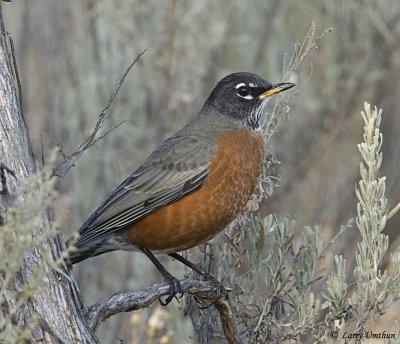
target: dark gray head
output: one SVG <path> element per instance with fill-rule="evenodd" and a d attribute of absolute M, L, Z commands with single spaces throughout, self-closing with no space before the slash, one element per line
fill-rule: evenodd
<path fill-rule="evenodd" d="M 231 74 L 225 77 L 215 86 L 206 102 L 207 106 L 212 106 L 217 110 L 224 115 L 232 117 L 239 120 L 243 120 L 245 124 L 253 128 L 259 127 L 260 118 L 263 112 L 269 97 L 295 86 L 293 83 L 286 83 L 272 84 L 255 74 L 244 72 L 240 72 Z"/>

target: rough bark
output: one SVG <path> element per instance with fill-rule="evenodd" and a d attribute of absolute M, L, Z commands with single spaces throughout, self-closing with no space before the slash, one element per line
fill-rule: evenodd
<path fill-rule="evenodd" d="M 0 4 L 0 161 L 8 170 L 12 171 L 15 177 L 6 178 L 7 193 L 3 192 L 0 199 L 0 216 L 4 217 L 9 200 L 18 197 L 24 197 L 20 187 L 19 181 L 32 175 L 38 170 L 38 164 L 33 154 L 25 122 L 23 117 L 19 100 L 20 93 L 17 80 L 17 72 L 10 39 L 5 29 L 3 19 L 2 10 Z M 25 305 L 17 318 L 18 326 L 25 326 L 33 323 L 32 316 L 37 313 L 40 318 L 40 322 L 33 332 L 33 341 L 42 341 L 48 343 L 93 343 L 97 340 L 83 318 L 81 303 L 76 285 L 65 266 L 61 266 L 58 273 L 54 272 L 49 275 L 43 276 L 46 286 L 46 290 L 35 295 L 30 302 Z M 33 269 L 46 259 L 54 259 L 59 256 L 61 246 L 58 238 L 48 238 L 46 245 L 51 245 L 51 256 L 42 256 L 40 248 L 34 250 L 28 259 L 25 259 L 25 265 L 21 271 L 19 278 L 15 282 L 16 287 L 21 283 L 25 283 Z M 43 228 L 39 229 L 45 233 L 49 229 L 50 223 L 49 212 L 43 212 Z M 10 304 L 15 304 L 16 300 L 7 299 Z"/>

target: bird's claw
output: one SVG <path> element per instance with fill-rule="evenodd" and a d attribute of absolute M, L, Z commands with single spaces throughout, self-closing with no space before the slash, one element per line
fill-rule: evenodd
<path fill-rule="evenodd" d="M 205 280 L 207 280 L 211 282 L 213 284 L 217 291 L 218 296 L 222 296 L 226 299 L 228 299 L 229 293 L 228 291 L 219 280 L 212 275 L 208 273 L 207 274 L 203 276 Z M 215 302 L 214 300 L 213 303 Z"/>
<path fill-rule="evenodd" d="M 208 273 L 203 275 L 203 279 L 210 281 L 213 286 L 214 286 L 216 290 L 216 294 L 215 299 L 208 303 L 202 300 L 197 297 L 193 297 L 198 304 L 199 309 L 206 309 L 210 307 L 215 304 L 216 301 L 221 297 L 225 298 L 223 299 L 228 299 L 229 294 L 228 290 L 224 287 L 220 281 L 212 275 Z"/>
<path fill-rule="evenodd" d="M 169 285 L 168 296 L 165 300 L 164 302 L 161 297 L 159 297 L 159 301 L 162 306 L 167 306 L 173 299 L 173 298 L 177 296 L 177 294 L 180 294 L 179 298 L 182 298 L 184 294 L 181 286 L 180 281 L 171 275 L 172 276 L 168 276 L 165 278 Z"/>

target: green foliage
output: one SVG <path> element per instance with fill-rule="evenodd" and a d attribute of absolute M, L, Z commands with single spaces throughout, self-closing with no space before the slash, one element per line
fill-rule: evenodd
<path fill-rule="evenodd" d="M 361 178 L 356 189 L 356 194 L 358 199 L 356 223 L 362 238 L 358 245 L 358 250 L 356 254 L 356 266 L 354 270 L 354 282 L 356 287 L 349 298 L 348 293 L 348 285 L 345 280 L 346 262 L 341 256 L 335 256 L 333 270 L 327 282 L 328 291 L 324 296 L 326 300 L 326 306 L 329 307 L 328 318 L 345 320 L 345 329 L 349 324 L 349 320 L 356 321 L 356 332 L 363 332 L 367 320 L 376 315 L 383 314 L 384 310 L 400 300 L 399 252 L 391 256 L 393 267 L 393 273 L 389 274 L 387 270 L 382 270 L 381 266 L 385 261 L 389 244 L 389 237 L 383 233 L 386 224 L 389 211 L 389 206 L 385 194 L 386 177 L 379 177 L 378 173 L 382 163 L 382 157 L 381 149 L 383 136 L 379 129 L 382 111 L 376 108 L 372 111 L 369 104 L 365 102 L 365 111 L 361 112 L 364 123 L 363 141 L 358 147 L 364 162 L 360 163 L 360 172 Z M 345 315 L 349 309 L 352 313 L 352 319 L 348 319 Z"/>
<path fill-rule="evenodd" d="M 390 276 L 386 270 L 382 271 L 380 267 L 384 261 L 389 245 L 389 237 L 382 233 L 386 224 L 389 207 L 385 194 L 385 177 L 378 177 L 378 172 L 382 163 L 382 153 L 380 152 L 382 144 L 382 135 L 379 130 L 381 119 L 381 111 L 376 108 L 372 111 L 369 104 L 365 102 L 365 109 L 362 113 L 364 124 L 364 142 L 357 146 L 365 162 L 360 164 L 361 179 L 356 193 L 359 201 L 357 205 L 357 226 L 363 239 L 358 245 L 358 251 L 356 255 L 356 261 L 357 265 L 354 272 L 358 290 L 352 296 L 352 303 L 356 305 L 358 313 L 363 315 L 357 321 L 357 329 L 361 330 L 368 319 L 385 308 L 393 302 L 400 300 L 400 280 Z"/>
<path fill-rule="evenodd" d="M 236 314 L 240 316 L 242 325 L 251 342 L 263 343 L 269 340 L 276 339 L 283 340 L 297 337 L 317 330 L 314 326 L 318 312 L 321 308 L 320 301 L 311 290 L 312 283 L 320 278 L 317 273 L 317 263 L 321 251 L 318 229 L 305 228 L 301 235 L 301 240 L 296 239 L 295 223 L 287 216 L 281 220 L 271 215 L 263 219 L 255 217 L 249 231 L 242 237 L 236 236 L 235 241 L 229 240 L 222 246 L 223 256 L 220 262 L 218 271 L 227 285 L 233 286 L 233 304 Z M 241 248 L 243 241 L 248 241 L 248 249 L 241 253 Z M 233 228 L 229 236 L 237 229 Z M 238 270 L 236 274 L 231 273 Z"/>
<path fill-rule="evenodd" d="M 329 278 L 326 283 L 326 291 L 322 293 L 322 295 L 325 301 L 324 306 L 330 310 L 333 320 L 340 316 L 347 305 L 346 298 L 348 285 L 345 280 L 345 276 L 347 260 L 340 256 L 335 255 L 332 268 Z"/>

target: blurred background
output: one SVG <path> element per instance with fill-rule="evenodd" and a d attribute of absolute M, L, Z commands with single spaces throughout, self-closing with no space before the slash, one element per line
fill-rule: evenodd
<path fill-rule="evenodd" d="M 63 181 L 55 210 L 65 238 L 71 235 L 109 193 L 162 141 L 198 112 L 215 83 L 226 74 L 237 71 L 255 72 L 273 82 L 282 81 L 284 65 L 288 63 L 298 42 L 302 42 L 313 22 L 318 36 L 332 28 L 307 55 L 299 69 L 289 76 L 297 85 L 297 93 L 288 103 L 291 108 L 288 119 L 271 141 L 270 150 L 281 163 L 278 167 L 279 186 L 260 208 L 259 214 L 290 214 L 300 228 L 305 225 L 319 226 L 323 239 L 329 240 L 356 215 L 354 186 L 358 180 L 360 157 L 356 146 L 362 139 L 362 121 L 360 115 L 365 100 L 383 109 L 383 175 L 387 176 L 387 194 L 392 207 L 400 201 L 400 121 L 398 115 L 400 111 L 400 2 L 396 0 L 330 0 L 280 1 L 196 0 L 146 0 L 76 0 L 64 1 L 42 0 L 21 0 L 2 4 L 6 27 L 13 37 L 22 87 L 23 107 L 36 153 L 40 160 L 43 149 L 45 161 L 56 146 L 61 144 L 66 154 L 75 150 L 90 133 L 125 69 L 142 50 L 148 49 L 128 76 L 104 123 L 104 131 L 122 121 L 126 121 L 85 153 Z M 90 304 L 119 290 L 136 290 L 160 281 L 161 277 L 146 258 L 139 254 L 116 252 L 83 262 L 74 268 L 74 273 L 86 302 Z M 193 334 L 192 324 L 182 314 L 180 303 L 174 302 L 161 310 L 157 304 L 140 312 L 115 316 L 102 324 L 97 333 L 102 343 L 114 343 L 122 339 L 127 343 L 142 343 L 145 335 L 149 343 L 187 343 Z M 334 252 L 343 254 L 352 262 L 358 230 L 350 227 L 336 243 Z M 387 229 L 393 250 L 399 246 L 399 214 L 390 220 Z M 185 269 L 169 258 L 162 258 L 163 262 L 174 275 L 182 277 Z"/>

